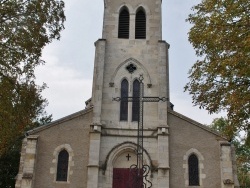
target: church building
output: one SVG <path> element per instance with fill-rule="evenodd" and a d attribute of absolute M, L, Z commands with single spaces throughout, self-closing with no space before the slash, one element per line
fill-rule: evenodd
<path fill-rule="evenodd" d="M 170 101 L 169 88 L 169 65 L 168 56 L 169 44 L 162 39 L 162 0 L 104 0 L 104 14 L 102 38 L 95 42 L 96 50 L 95 54 L 93 80 L 92 97 L 87 101 L 85 109 L 35 129 L 28 131 L 23 141 L 19 171 L 16 182 L 16 188 L 165 188 L 229 188 L 238 187 L 236 171 L 234 148 L 225 138 L 201 124 L 175 111 Z M 138 172 L 144 175 L 140 180 L 142 184 L 134 186 L 133 180 L 136 175 L 132 167 L 138 164 L 138 159 L 142 159 L 143 168 L 138 167 Z M 141 153 L 144 158 L 139 158 Z"/>

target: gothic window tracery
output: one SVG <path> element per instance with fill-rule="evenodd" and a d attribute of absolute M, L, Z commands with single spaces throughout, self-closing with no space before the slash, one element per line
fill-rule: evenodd
<path fill-rule="evenodd" d="M 189 181 L 189 186 L 199 186 L 199 164 L 198 157 L 194 154 L 193 154 L 189 156 L 188 161 L 188 165 Z"/>
<path fill-rule="evenodd" d="M 140 84 L 138 80 L 135 80 L 133 83 L 133 95 L 134 99 L 132 103 L 132 121 L 138 121 L 139 119 L 139 100 L 140 88 Z M 138 98 L 138 100 L 135 99 Z"/>
<path fill-rule="evenodd" d="M 136 72 L 137 68 L 133 63 L 130 63 L 127 67 L 126 65 L 126 69 L 129 73 L 133 74 L 135 70 Z"/>
<path fill-rule="evenodd" d="M 128 119 L 128 101 L 125 101 L 121 100 L 120 105 L 120 120 L 123 121 L 127 121 Z M 128 86 L 128 82 L 125 78 L 121 83 L 121 98 L 126 97 L 128 97 L 128 91 L 129 93 Z"/>
<path fill-rule="evenodd" d="M 57 172 L 56 177 L 56 181 L 67 181 L 68 175 L 68 168 L 69 158 L 69 154 L 65 149 L 61 151 L 60 151 L 58 155 Z"/>
<path fill-rule="evenodd" d="M 146 15 L 144 9 L 141 7 L 140 7 L 137 12 L 136 15 L 135 30 L 135 39 L 146 39 Z"/>
<path fill-rule="evenodd" d="M 128 39 L 129 37 L 129 33 L 130 17 L 129 12 L 127 8 L 125 7 L 123 7 L 120 12 L 119 17 L 118 33 L 118 38 Z"/>

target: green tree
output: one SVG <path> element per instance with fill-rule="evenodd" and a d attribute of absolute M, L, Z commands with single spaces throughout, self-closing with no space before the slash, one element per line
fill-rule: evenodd
<path fill-rule="evenodd" d="M 65 20 L 64 11 L 64 2 L 60 0 L 1 0 L 0 4 L 0 88 L 0 156 L 4 154 L 12 145 L 24 132 L 26 130 L 36 126 L 37 119 L 45 115 L 44 109 L 47 104 L 47 100 L 42 98 L 41 93 L 46 86 L 37 86 L 35 83 L 35 77 L 34 73 L 35 67 L 45 62 L 41 59 L 42 49 L 54 39 L 60 39 L 60 31 L 65 28 L 63 25 Z"/>
<path fill-rule="evenodd" d="M 0 0 L 0 187 L 6 188 L 13 187 L 15 182 L 14 178 L 18 171 L 21 142 L 25 132 L 40 125 L 51 121 L 51 115 L 48 116 L 45 111 L 47 104 L 47 100 L 42 97 L 41 93 L 46 87 L 46 85 L 38 86 L 35 82 L 35 78 L 34 71 L 37 66 L 46 63 L 41 59 L 42 49 L 54 39 L 60 39 L 60 33 L 64 28 L 65 15 L 64 14 L 64 2 L 61 0 Z"/>
<path fill-rule="evenodd" d="M 187 20 L 193 25 L 189 33 L 189 40 L 196 51 L 198 58 L 197 62 L 193 65 L 189 73 L 190 82 L 185 87 L 185 91 L 187 91 L 192 95 L 193 103 L 201 108 L 204 108 L 211 113 L 216 113 L 222 110 L 227 112 L 227 117 L 230 124 L 230 129 L 234 131 L 237 130 L 243 130 L 249 133 L 250 127 L 250 65 L 249 67 L 250 59 L 250 4 L 250 0 L 202 0 L 201 3 L 193 7 L 193 13 L 189 15 Z M 248 134 L 248 144 L 250 144 L 250 134 Z"/>
<path fill-rule="evenodd" d="M 0 34 L 0 76 L 13 76 L 19 77 L 24 74 L 26 77 L 30 77 L 34 76 L 34 67 L 44 62 L 40 59 L 43 47 L 55 39 L 60 39 L 60 31 L 64 28 L 63 24 L 65 20 L 64 11 L 64 2 L 60 0 L 0 0 L 0 27 L 1 25 Z"/>
<path fill-rule="evenodd" d="M 245 145 L 246 139 L 244 136 L 245 134 L 238 131 L 232 131 L 228 119 L 224 118 L 220 117 L 222 118 L 218 118 L 214 119 L 212 123 L 209 127 L 216 131 L 220 132 L 223 136 L 229 139 L 234 144 L 235 148 L 236 156 L 237 168 L 237 172 L 240 185 L 240 186 L 245 187 L 250 187 L 250 173 L 249 175 L 250 169 L 250 146 L 246 144 Z"/>
<path fill-rule="evenodd" d="M 20 152 L 22 144 L 22 141 L 24 137 L 24 135 L 23 135 L 17 139 L 18 140 L 12 141 L 12 144 L 4 154 L 0 156 L 0 187 L 3 188 L 8 188 L 15 187 L 16 176 L 18 172 L 20 159 Z M 34 126 L 36 127 L 47 124 L 48 123 L 52 121 L 51 116 L 44 116 L 40 118 L 35 122 L 34 121 Z"/>
<path fill-rule="evenodd" d="M 20 154 L 21 142 L 22 139 L 21 138 L 16 141 L 16 142 L 5 154 L 0 156 L 0 187 L 3 188 L 8 188 L 15 187 L 15 178 L 18 172 L 20 158 Z"/>
<path fill-rule="evenodd" d="M 47 104 L 47 100 L 42 98 L 41 93 L 45 86 L 40 87 L 36 86 L 34 82 L 22 82 L 17 80 L 13 78 L 2 77 L 0 83 L 0 123 L 1 127 L 0 136 L 0 156 L 9 150 L 18 138 L 23 135 L 25 131 L 34 127 L 37 125 L 37 121 L 44 116 L 46 117 L 46 113 L 44 109 Z"/>

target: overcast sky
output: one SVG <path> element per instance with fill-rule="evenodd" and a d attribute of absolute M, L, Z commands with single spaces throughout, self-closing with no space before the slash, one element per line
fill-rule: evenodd
<path fill-rule="evenodd" d="M 44 66 L 38 67 L 36 73 L 37 79 L 37 83 L 46 83 L 49 87 L 43 92 L 43 96 L 49 100 L 49 106 L 45 109 L 48 113 L 53 115 L 54 120 L 71 114 L 85 108 L 85 101 L 92 97 L 91 96 L 95 47 L 94 49 L 94 42 L 101 38 L 103 18 L 103 0 L 65 0 L 65 11 L 67 19 L 65 25 L 65 30 L 62 32 L 61 41 L 55 41 L 44 49 L 43 54 L 43 59 L 47 62 Z M 191 7 L 201 1 L 199 0 L 163 0 L 162 10 L 163 12 L 163 40 L 167 41 L 170 45 L 170 49 L 169 53 L 170 57 L 170 100 L 175 105 L 174 110 L 199 122 L 205 124 L 210 124 L 215 117 L 220 117 L 221 115 L 216 114 L 211 117 L 206 110 L 201 110 L 197 107 L 193 107 L 191 96 L 186 91 L 185 94 L 183 88 L 188 81 L 188 71 L 196 60 L 195 52 L 188 40 L 188 32 L 191 26 L 185 20 L 191 12 Z"/>

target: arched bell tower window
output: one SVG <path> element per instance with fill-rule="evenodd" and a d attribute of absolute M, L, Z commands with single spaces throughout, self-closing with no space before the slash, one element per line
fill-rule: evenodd
<path fill-rule="evenodd" d="M 57 181 L 67 181 L 68 175 L 68 168 L 69 158 L 69 154 L 65 149 L 61 151 L 60 151 L 58 155 L 57 173 L 56 180 Z"/>
<path fill-rule="evenodd" d="M 121 100 L 120 105 L 120 120 L 123 121 L 127 121 L 128 119 L 128 101 Z M 121 98 L 126 97 L 128 97 L 128 82 L 125 78 L 121 83 Z"/>
<path fill-rule="evenodd" d="M 140 7 L 137 12 L 136 15 L 135 30 L 135 39 L 146 39 L 146 15 L 144 9 L 141 7 Z"/>
<path fill-rule="evenodd" d="M 199 184 L 199 163 L 198 158 L 195 154 L 191 154 L 188 159 L 188 164 L 189 180 L 189 186 L 199 186 L 200 182 Z"/>
<path fill-rule="evenodd" d="M 118 38 L 122 38 L 127 39 L 129 38 L 129 33 L 130 17 L 129 12 L 127 8 L 128 7 L 123 7 L 120 12 L 119 17 L 118 33 Z"/>
<path fill-rule="evenodd" d="M 133 83 L 133 95 L 134 99 L 132 103 L 132 121 L 138 121 L 139 119 L 139 102 L 140 88 L 140 84 L 138 80 L 135 80 Z"/>

